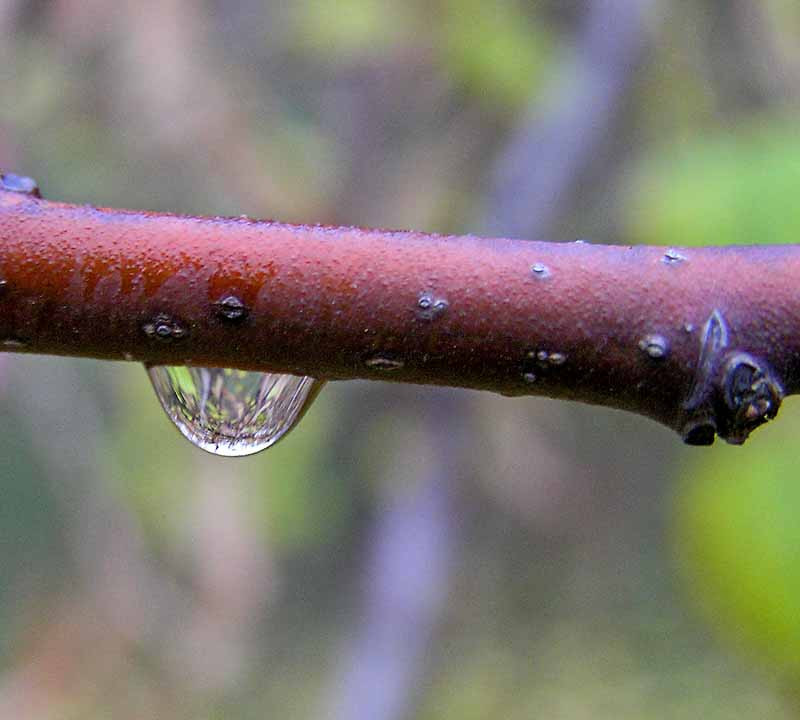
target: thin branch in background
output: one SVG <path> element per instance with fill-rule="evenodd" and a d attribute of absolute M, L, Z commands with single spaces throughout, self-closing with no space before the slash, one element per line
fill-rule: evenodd
<path fill-rule="evenodd" d="M 535 238 L 545 237 L 563 210 L 567 192 L 591 160 L 594 151 L 608 133 L 624 96 L 634 76 L 646 44 L 648 22 L 656 5 L 655 0 L 597 0 L 589 4 L 584 27 L 577 39 L 572 61 L 554 76 L 545 95 L 529 108 L 529 116 L 512 136 L 496 164 L 485 220 L 481 227 L 483 234 Z"/>
<path fill-rule="evenodd" d="M 384 506 L 379 509 L 369 540 L 361 618 L 343 659 L 343 669 L 331 691 L 331 717 L 352 720 L 395 720 L 407 716 L 409 706 L 417 699 L 416 691 L 425 670 L 425 661 L 433 634 L 447 597 L 456 543 L 453 485 L 459 476 L 466 430 L 463 423 L 453 422 L 457 397 L 452 393 L 438 391 L 434 401 L 427 401 L 418 417 L 421 424 L 415 430 L 424 447 L 415 447 L 416 460 L 409 462 L 405 447 L 386 460 Z"/>
<path fill-rule="evenodd" d="M 88 391 L 74 364 L 57 363 L 35 381 L 27 366 L 14 362 L 7 367 L 8 381 L 15 389 L 11 401 L 19 407 L 18 415 L 33 424 L 30 433 L 44 476 L 51 478 L 67 519 L 67 553 L 74 572 L 81 580 L 77 597 L 68 591 L 50 598 L 48 610 L 41 618 L 44 628 L 41 639 L 35 639 L 26 661 L 5 677 L 0 691 L 0 713 L 4 717 L 21 717 L 17 705 L 62 708 L 83 700 L 85 676 L 100 678 L 110 668 L 131 666 L 135 648 L 144 644 L 146 638 L 158 635 L 160 628 L 173 626 L 184 602 L 179 589 L 146 553 L 140 527 L 129 508 L 115 501 L 108 489 L 105 475 L 96 468 L 102 457 L 103 420 L 94 394 Z M 76 662 L 74 652 L 84 652 L 84 661 Z M 113 463 L 102 462 L 113 476 Z"/>

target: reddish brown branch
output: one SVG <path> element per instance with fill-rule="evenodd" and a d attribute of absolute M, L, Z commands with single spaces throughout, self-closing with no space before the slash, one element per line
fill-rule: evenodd
<path fill-rule="evenodd" d="M 366 378 L 478 388 L 511 395 L 540 394 L 621 408 L 647 415 L 679 431 L 691 443 L 708 444 L 716 433 L 735 443 L 776 412 L 783 394 L 797 391 L 800 344 L 800 247 L 771 247 L 675 249 L 562 244 L 283 224 L 242 219 L 196 218 L 69 205 L 42 200 L 30 193 L 0 191 L 0 339 L 5 350 L 170 364 L 187 364 L 281 371 L 330 379 Z"/>

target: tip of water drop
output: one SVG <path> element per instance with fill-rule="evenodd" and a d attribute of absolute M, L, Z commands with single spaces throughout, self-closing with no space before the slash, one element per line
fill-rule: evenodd
<path fill-rule="evenodd" d="M 251 372 L 228 369 L 179 366 L 154 366 L 147 369 L 153 387 L 164 410 L 177 429 L 194 445 L 213 454 L 231 457 L 251 455 L 275 444 L 297 424 L 316 396 L 322 384 L 313 378 L 283 374 Z"/>

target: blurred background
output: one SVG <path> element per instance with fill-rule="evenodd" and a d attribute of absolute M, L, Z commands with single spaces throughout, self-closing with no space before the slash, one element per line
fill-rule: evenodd
<path fill-rule="evenodd" d="M 509 718 L 791 718 L 800 713 L 800 499 L 795 456 L 800 409 L 790 398 L 776 423 L 758 431 L 744 447 L 685 448 L 675 434 L 637 416 L 543 399 L 362 382 L 329 384 L 299 427 L 276 448 L 246 460 L 220 460 L 192 447 L 170 426 L 138 365 L 3 354 L 0 359 L 0 718 L 343 718 L 359 720 Z M 0 168 L 36 177 L 46 198 L 133 208 L 546 239 L 675 245 L 792 242 L 800 225 L 800 5 L 794 0 L 652 0 L 520 1 L 238 0 L 0 0 Z"/>

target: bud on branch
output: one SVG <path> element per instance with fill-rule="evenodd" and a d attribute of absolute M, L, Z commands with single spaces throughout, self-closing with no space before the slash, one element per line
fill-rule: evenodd
<path fill-rule="evenodd" d="M 677 430 L 689 444 L 711 444 L 716 433 L 732 443 L 743 443 L 750 431 L 776 414 L 783 395 L 797 391 L 800 350 L 800 250 L 796 246 L 703 248 L 623 247 L 445 236 L 341 227 L 299 226 L 240 218 L 197 218 L 70 205 L 43 200 L 30 188 L 8 180 L 0 193 L 0 348 L 10 351 L 69 355 L 157 364 L 229 367 L 306 375 L 328 380 L 362 378 L 476 388 L 511 395 L 543 395 L 615 407 L 646 415 Z"/>

